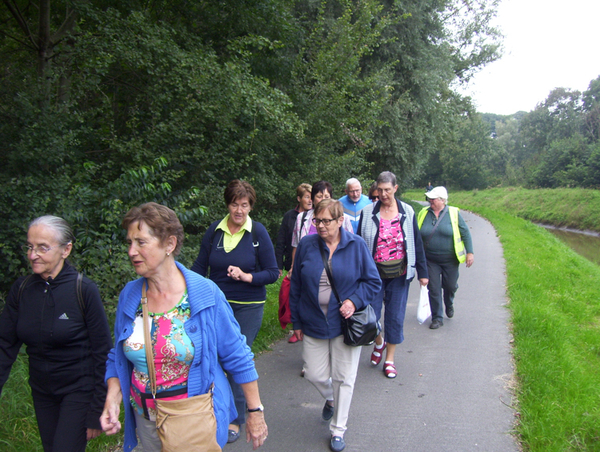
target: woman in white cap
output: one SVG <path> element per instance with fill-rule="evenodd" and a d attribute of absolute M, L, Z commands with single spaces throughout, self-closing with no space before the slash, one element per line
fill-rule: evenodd
<path fill-rule="evenodd" d="M 437 186 L 425 194 L 430 206 L 420 211 L 417 219 L 424 243 L 429 279 L 428 287 L 432 318 L 431 329 L 437 329 L 443 325 L 443 315 L 444 305 L 447 317 L 452 318 L 454 314 L 454 297 L 458 288 L 459 264 L 465 262 L 467 268 L 473 264 L 474 258 L 472 240 L 469 230 L 457 207 L 447 206 L 448 194 L 446 188 L 442 186 Z"/>

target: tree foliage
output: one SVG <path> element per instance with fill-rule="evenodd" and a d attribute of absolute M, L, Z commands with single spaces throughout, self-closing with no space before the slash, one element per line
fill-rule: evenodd
<path fill-rule="evenodd" d="M 600 187 L 600 175 L 598 171 L 600 138 L 600 76 L 590 82 L 588 90 L 582 92 L 561 88 L 553 89 L 544 101 L 539 103 L 533 111 L 503 118 L 487 116 L 487 122 L 495 128 L 494 140 L 497 147 L 505 156 L 505 165 L 496 169 L 504 184 L 519 184 L 531 187 L 580 187 L 593 188 Z"/>
<path fill-rule="evenodd" d="M 455 161 L 446 177 L 466 184 L 458 153 L 489 149 L 483 128 L 468 114 L 469 101 L 452 92 L 454 84 L 468 81 L 474 72 L 499 56 L 499 34 L 489 25 L 498 2 L 482 0 L 332 0 L 234 0 L 226 2 L 167 0 L 149 2 L 102 0 L 41 0 L 36 4 L 23 0 L 4 0 L 0 6 L 0 135 L 3 163 L 0 173 L 0 205 L 7 224 L 0 233 L 0 293 L 5 292 L 18 274 L 27 271 L 24 257 L 18 252 L 28 221 L 41 214 L 63 215 L 76 229 L 78 239 L 74 261 L 100 285 L 104 297 L 112 300 L 131 274 L 122 245 L 121 217 L 131 206 L 153 200 L 176 209 L 188 235 L 181 261 L 190 263 L 206 225 L 223 215 L 222 190 L 229 180 L 242 177 L 254 185 L 260 198 L 252 215 L 275 233 L 283 212 L 293 205 L 295 185 L 327 178 L 334 184 L 334 195 L 340 196 L 344 182 L 350 175 L 368 180 L 384 169 L 396 172 L 405 186 L 420 175 L 431 154 L 449 156 Z M 588 134 L 597 134 L 593 114 L 589 119 Z"/>

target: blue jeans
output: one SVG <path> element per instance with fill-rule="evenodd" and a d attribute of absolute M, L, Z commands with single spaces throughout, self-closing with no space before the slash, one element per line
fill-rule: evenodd
<path fill-rule="evenodd" d="M 241 332 L 246 338 L 247 345 L 251 347 L 258 334 L 262 323 L 264 308 L 264 303 L 230 303 L 235 318 L 239 324 Z M 236 409 L 238 413 L 238 417 L 231 424 L 241 425 L 245 423 L 246 412 L 247 408 L 243 391 L 240 385 L 233 380 L 232 376 L 228 374 L 227 376 L 233 393 Z"/>
<path fill-rule="evenodd" d="M 372 304 L 379 320 L 381 315 L 382 305 L 385 304 L 384 333 L 385 341 L 391 344 L 399 344 L 404 341 L 403 330 L 403 326 L 405 317 L 410 281 L 406 281 L 406 274 L 400 277 L 389 279 L 382 279 L 382 288 Z"/>
<path fill-rule="evenodd" d="M 446 256 L 440 255 L 426 255 L 429 278 L 429 282 L 428 286 L 429 294 L 429 299 L 432 315 L 432 320 L 443 320 L 444 306 L 447 308 L 453 305 L 455 294 L 458 288 L 459 267 L 459 263 L 455 255 Z M 442 300 L 442 290 L 443 292 L 443 303 Z"/>

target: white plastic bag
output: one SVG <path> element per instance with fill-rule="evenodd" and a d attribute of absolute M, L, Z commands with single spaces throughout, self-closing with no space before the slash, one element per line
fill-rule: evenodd
<path fill-rule="evenodd" d="M 431 315 L 431 310 L 430 306 L 427 286 L 421 286 L 417 314 L 417 319 L 420 324 L 424 323 Z"/>

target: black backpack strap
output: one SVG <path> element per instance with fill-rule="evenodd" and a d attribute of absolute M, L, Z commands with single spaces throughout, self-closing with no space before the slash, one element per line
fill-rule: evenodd
<path fill-rule="evenodd" d="M 301 230 L 306 220 L 307 215 L 308 211 L 304 211 L 302 217 L 301 222 L 301 226 L 300 230 Z"/>
<path fill-rule="evenodd" d="M 259 259 L 259 247 L 260 243 L 259 243 L 257 230 L 256 226 L 256 222 L 252 219 L 252 242 L 254 250 L 255 256 L 255 272 L 259 272 L 261 269 Z"/>
<path fill-rule="evenodd" d="M 82 291 L 82 283 L 83 275 L 82 273 L 78 273 L 76 284 L 76 289 L 78 301 L 79 306 L 83 317 L 85 322 L 85 306 Z"/>
<path fill-rule="evenodd" d="M 19 287 L 17 301 L 17 308 L 19 307 L 21 300 L 22 294 L 27 282 L 28 282 L 33 275 L 34 274 L 29 274 L 22 282 Z"/>

